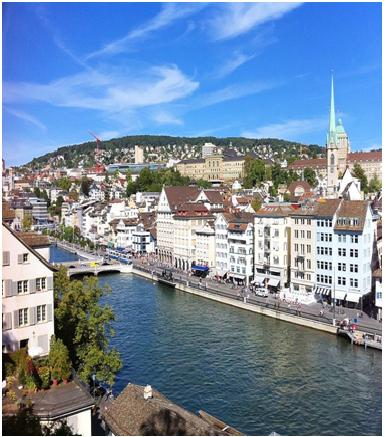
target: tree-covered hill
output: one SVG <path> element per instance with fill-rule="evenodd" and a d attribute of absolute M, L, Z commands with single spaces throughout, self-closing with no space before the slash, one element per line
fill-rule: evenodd
<path fill-rule="evenodd" d="M 111 139 L 100 142 L 99 146 L 102 151 L 101 160 L 104 164 L 133 161 L 134 155 L 134 146 L 138 145 L 144 148 L 145 161 L 167 161 L 171 158 L 176 159 L 182 159 L 200 157 L 203 143 L 210 142 L 222 148 L 231 147 L 240 153 L 254 152 L 263 158 L 280 159 L 298 158 L 304 155 L 313 157 L 324 152 L 324 148 L 317 145 L 306 145 L 281 139 L 269 138 L 256 139 L 237 137 L 218 138 L 214 137 L 182 137 L 147 135 L 137 135 Z M 87 166 L 95 164 L 95 155 L 96 141 L 90 141 L 84 143 L 60 147 L 55 151 L 34 159 L 25 166 L 33 168 L 41 168 L 49 164 L 55 167 L 65 167 Z"/>

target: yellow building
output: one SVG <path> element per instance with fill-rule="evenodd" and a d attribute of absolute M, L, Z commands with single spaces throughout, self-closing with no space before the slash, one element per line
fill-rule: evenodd
<path fill-rule="evenodd" d="M 213 154 L 205 158 L 197 159 L 191 159 L 182 161 L 177 164 L 177 169 L 183 176 L 187 176 L 195 180 L 202 179 L 210 182 L 225 183 L 232 183 L 236 180 L 240 180 L 244 177 L 245 165 L 245 156 L 225 156 L 221 154 Z"/>

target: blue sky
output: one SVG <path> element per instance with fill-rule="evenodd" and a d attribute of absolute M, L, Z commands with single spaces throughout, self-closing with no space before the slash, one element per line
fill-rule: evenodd
<path fill-rule="evenodd" d="M 105 139 L 126 135 L 145 134 L 271 137 L 324 145 L 328 122 L 330 82 L 330 70 L 334 70 L 336 111 L 342 118 L 354 150 L 381 147 L 381 4 L 374 3 L 152 3 L 3 3 L 3 156 L 8 164 L 20 164 L 62 146 L 92 140 L 89 130 Z"/>

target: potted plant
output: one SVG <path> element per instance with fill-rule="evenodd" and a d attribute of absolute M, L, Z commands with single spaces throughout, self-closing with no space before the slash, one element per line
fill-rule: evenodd
<path fill-rule="evenodd" d="M 60 373 L 59 374 L 59 369 L 55 368 L 53 368 L 51 372 L 51 376 L 52 380 L 54 386 L 57 386 L 59 381 Z"/>
<path fill-rule="evenodd" d="M 51 373 L 49 367 L 45 366 L 41 366 L 43 367 L 39 367 L 38 370 L 37 370 L 40 381 L 40 386 L 42 389 L 46 389 L 49 388 L 50 384 Z"/>
<path fill-rule="evenodd" d="M 62 380 L 66 382 L 71 374 L 71 363 L 68 350 L 61 339 L 52 338 L 49 356 L 49 364 L 52 370 L 52 378 L 56 380 L 56 386 L 58 380 Z"/>

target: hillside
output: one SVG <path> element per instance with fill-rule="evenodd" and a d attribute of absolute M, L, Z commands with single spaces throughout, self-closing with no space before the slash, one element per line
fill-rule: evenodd
<path fill-rule="evenodd" d="M 223 148 L 231 147 L 241 154 L 253 151 L 261 158 L 277 160 L 298 158 L 302 156 L 313 157 L 324 152 L 324 148 L 317 145 L 306 145 L 275 138 L 255 139 L 236 137 L 219 138 L 215 137 L 181 137 L 146 135 L 139 135 L 135 136 L 127 136 L 99 142 L 102 152 L 100 160 L 105 165 L 117 162 L 129 162 L 134 160 L 134 146 L 138 145 L 144 148 L 145 162 L 166 162 L 170 159 L 183 159 L 200 157 L 202 145 L 207 142 L 211 142 Z M 85 143 L 60 147 L 55 151 L 34 159 L 24 166 L 34 169 L 44 168 L 48 163 L 52 167 L 65 167 L 91 166 L 95 164 L 95 153 L 96 141 L 85 142 Z"/>

